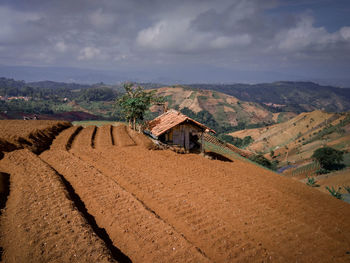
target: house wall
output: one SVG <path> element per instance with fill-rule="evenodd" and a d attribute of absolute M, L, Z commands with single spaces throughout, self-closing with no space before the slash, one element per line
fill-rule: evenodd
<path fill-rule="evenodd" d="M 181 124 L 171 129 L 166 137 L 167 142 L 171 142 L 174 144 L 179 145 L 185 148 L 186 149 L 190 149 L 190 133 L 199 133 L 203 131 L 199 128 L 193 125 L 189 124 Z M 170 139 L 172 136 L 172 142 Z"/>

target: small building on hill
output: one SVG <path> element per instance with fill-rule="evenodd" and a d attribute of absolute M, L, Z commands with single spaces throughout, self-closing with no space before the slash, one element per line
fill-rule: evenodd
<path fill-rule="evenodd" d="M 148 127 L 148 132 L 155 138 L 162 142 L 167 144 L 174 145 L 182 147 L 186 150 L 190 150 L 201 149 L 202 142 L 203 138 L 203 133 L 207 132 L 211 132 L 215 133 L 215 131 L 181 113 L 181 112 L 172 109 L 165 112 L 153 120 L 149 122 Z"/>

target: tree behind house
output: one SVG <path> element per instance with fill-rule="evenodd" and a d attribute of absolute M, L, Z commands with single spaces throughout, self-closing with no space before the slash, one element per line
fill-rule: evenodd
<path fill-rule="evenodd" d="M 120 97 L 116 101 L 116 105 L 120 107 L 122 113 L 131 127 L 132 122 L 132 128 L 136 131 L 136 122 L 144 119 L 144 114 L 150 107 L 154 102 L 158 102 L 163 99 L 155 95 L 156 90 L 150 91 L 145 91 L 143 87 L 139 86 L 134 86 L 130 83 L 124 85 L 125 93 Z"/>

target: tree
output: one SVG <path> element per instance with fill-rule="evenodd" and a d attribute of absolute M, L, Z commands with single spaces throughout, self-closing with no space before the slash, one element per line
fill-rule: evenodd
<path fill-rule="evenodd" d="M 344 166 L 340 163 L 343 161 L 343 152 L 327 146 L 326 147 L 320 148 L 314 151 L 312 158 L 314 158 L 320 164 L 323 169 L 330 170 L 336 170 Z"/>
<path fill-rule="evenodd" d="M 271 162 L 267 159 L 261 154 L 257 155 L 254 155 L 249 158 L 250 160 L 255 162 L 270 169 L 273 169 L 274 168 Z"/>
<path fill-rule="evenodd" d="M 155 96 L 155 90 L 151 91 L 145 91 L 143 87 L 139 86 L 135 86 L 130 83 L 128 84 L 124 84 L 125 93 L 121 97 L 117 98 L 116 104 L 121 107 L 121 112 L 129 123 L 130 126 L 132 121 L 132 126 L 135 131 L 136 129 L 136 120 L 143 120 L 145 113 L 153 103 L 162 101 L 162 98 Z"/>

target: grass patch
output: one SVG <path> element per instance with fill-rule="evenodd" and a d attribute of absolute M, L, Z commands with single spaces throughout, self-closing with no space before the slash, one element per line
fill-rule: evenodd
<path fill-rule="evenodd" d="M 197 93 L 197 91 L 193 91 L 189 97 L 189 99 L 194 100 Z"/>
<path fill-rule="evenodd" d="M 312 163 L 299 167 L 293 170 L 292 175 L 293 176 L 299 175 L 302 174 L 311 174 L 315 172 L 320 169 L 320 164 L 319 166 L 318 162 L 312 162 Z"/>
<path fill-rule="evenodd" d="M 343 161 L 344 165 L 349 166 L 350 166 L 350 153 L 347 153 L 343 155 Z"/>
<path fill-rule="evenodd" d="M 91 121 L 75 121 L 71 123 L 75 126 L 81 126 L 85 127 L 90 126 L 97 126 L 99 127 L 105 125 L 113 125 L 115 126 L 123 122 L 115 121 L 111 121 L 97 120 L 93 120 Z"/>

